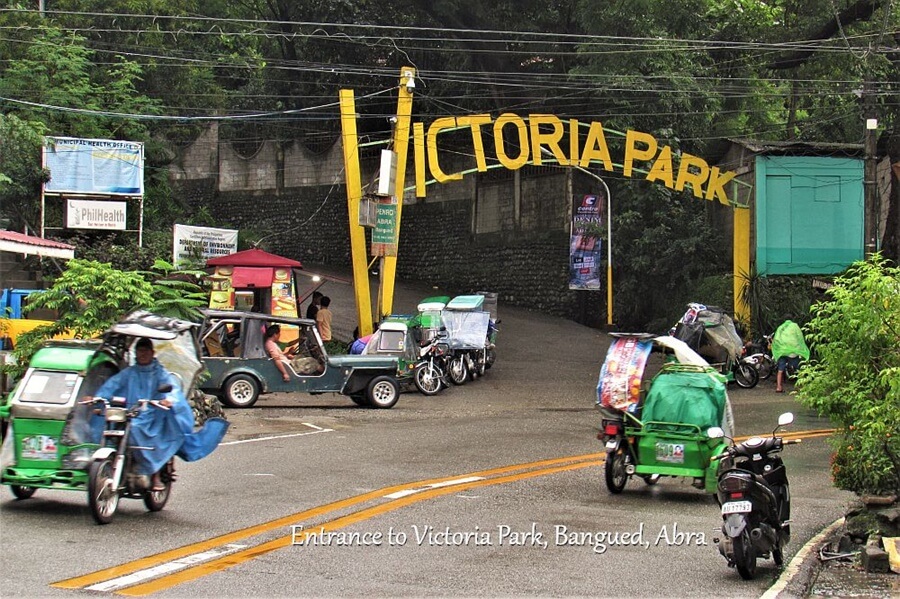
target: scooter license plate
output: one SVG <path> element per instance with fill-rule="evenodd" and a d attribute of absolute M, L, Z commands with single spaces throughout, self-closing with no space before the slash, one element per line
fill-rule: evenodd
<path fill-rule="evenodd" d="M 613 450 L 616 448 L 617 442 L 614 440 L 608 440 L 605 445 L 607 450 Z"/>
<path fill-rule="evenodd" d="M 752 511 L 752 503 L 749 501 L 737 501 L 733 502 L 728 502 L 722 505 L 722 514 L 724 515 L 736 513 L 747 513 Z"/>

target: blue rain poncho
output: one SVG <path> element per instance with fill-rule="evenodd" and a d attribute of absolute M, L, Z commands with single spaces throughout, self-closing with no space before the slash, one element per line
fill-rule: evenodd
<path fill-rule="evenodd" d="M 150 475 L 158 471 L 175 455 L 186 461 L 193 461 L 203 458 L 215 449 L 226 433 L 229 423 L 222 418 L 209 418 L 201 429 L 194 431 L 194 419 L 193 412 L 181 389 L 179 381 L 155 359 L 145 366 L 135 364 L 110 378 L 97 390 L 96 396 L 108 399 L 115 397 L 125 397 L 129 409 L 141 399 L 159 400 L 169 399 L 173 405 L 167 410 L 148 405 L 132 422 L 130 445 L 153 448 L 133 450 L 138 474 Z M 92 422 L 95 443 L 100 441 L 104 424 L 101 416 Z M 172 384 L 172 391 L 163 395 L 158 392 L 159 386 Z"/>

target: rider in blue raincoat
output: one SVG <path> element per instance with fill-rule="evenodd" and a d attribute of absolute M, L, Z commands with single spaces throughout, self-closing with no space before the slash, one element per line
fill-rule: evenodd
<path fill-rule="evenodd" d="M 133 451 L 137 473 L 152 476 L 153 491 L 164 488 L 159 475 L 160 470 L 175 454 L 187 461 L 198 460 L 212 452 L 224 436 L 228 427 L 227 421 L 213 418 L 207 421 L 203 428 L 195 432 L 193 411 L 184 396 L 177 378 L 165 369 L 154 356 L 153 342 L 149 339 L 141 338 L 135 345 L 136 363 L 108 379 L 96 392 L 96 396 L 108 399 L 115 397 L 125 397 L 129 409 L 141 399 L 155 400 L 161 407 L 150 405 L 133 420 L 131 426 L 131 445 L 153 448 Z M 91 422 L 96 442 L 102 436 L 103 418 Z M 164 385 L 172 385 L 172 391 L 162 394 L 158 390 Z"/>

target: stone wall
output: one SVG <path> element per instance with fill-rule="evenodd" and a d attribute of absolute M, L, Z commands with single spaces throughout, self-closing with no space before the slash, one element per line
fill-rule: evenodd
<path fill-rule="evenodd" d="M 605 293 L 568 290 L 568 234 L 572 187 L 571 170 L 527 167 L 519 171 L 493 170 L 446 184 L 428 186 L 427 198 L 417 199 L 409 192 L 404 199 L 397 270 L 398 277 L 436 284 L 459 293 L 487 290 L 499 293 L 499 301 L 598 325 L 605 321 Z M 210 144 L 206 135 L 182 154 L 172 186 L 187 203 L 206 206 L 217 221 L 210 226 L 226 226 L 256 233 L 254 237 L 264 237 L 263 249 L 305 262 L 347 266 L 351 264 L 346 193 L 344 185 L 342 151 L 339 144 L 324 153 L 312 154 L 296 143 L 282 151 L 267 141 L 253 157 L 241 157 L 227 143 Z M 202 176 L 203 149 L 216 153 L 214 176 Z M 375 158 L 362 159 L 363 185 L 369 183 L 368 173 L 378 172 Z M 446 172 L 454 172 L 452 156 L 441 162 Z M 411 171 L 407 176 L 408 185 L 415 180 Z"/>

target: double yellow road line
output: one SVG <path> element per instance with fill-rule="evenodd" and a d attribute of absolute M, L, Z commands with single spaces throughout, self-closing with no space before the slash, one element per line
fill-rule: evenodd
<path fill-rule="evenodd" d="M 278 529 L 288 529 L 295 525 L 303 525 L 305 530 L 331 532 L 414 503 L 479 487 L 513 482 L 603 464 L 604 453 L 593 453 L 508 466 L 476 472 L 460 477 L 444 477 L 388 487 L 341 500 L 186 546 L 85 575 L 53 583 L 52 587 L 113 592 L 129 596 L 145 596 L 226 569 L 292 544 L 293 535 L 289 534 L 252 546 L 239 545 L 240 541 Z M 381 501 L 375 505 L 323 522 L 318 522 L 322 517 L 373 501 Z"/>
<path fill-rule="evenodd" d="M 290 546 L 295 541 L 293 532 L 270 540 L 248 545 L 240 542 L 281 529 L 291 531 L 293 526 L 303 526 L 303 530 L 328 533 L 419 502 L 480 487 L 514 482 L 603 464 L 605 453 L 592 453 L 507 466 L 475 472 L 461 476 L 437 478 L 387 487 L 337 501 L 175 549 L 81 576 L 52 583 L 53 587 L 115 593 L 130 596 L 146 596 L 233 567 L 276 550 Z M 784 438 L 812 438 L 830 435 L 833 428 L 782 434 Z M 337 514 L 358 508 L 343 515 Z M 735 440 L 740 441 L 749 437 L 740 437 Z"/>

